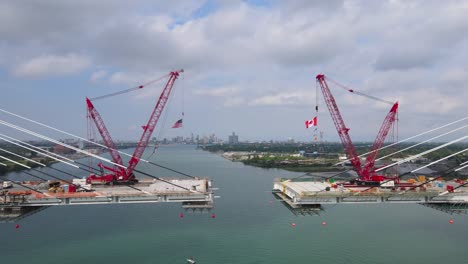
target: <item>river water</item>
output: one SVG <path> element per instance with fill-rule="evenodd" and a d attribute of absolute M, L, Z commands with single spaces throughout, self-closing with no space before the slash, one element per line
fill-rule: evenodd
<path fill-rule="evenodd" d="M 217 155 L 198 150 L 191 146 L 161 147 L 150 160 L 192 175 L 211 177 L 217 189 L 216 206 L 211 213 L 185 212 L 179 204 L 99 205 L 85 206 L 52 207 L 20 221 L 20 228 L 15 230 L 15 224 L 9 223 L 0 224 L 0 263 L 56 264 L 73 263 L 151 264 L 160 263 L 186 263 L 186 258 L 193 255 L 199 264 L 240 263 L 250 264 L 271 263 L 344 263 L 348 264 L 403 263 L 468 263 L 468 215 L 451 215 L 418 205 L 340 205 L 329 208 L 319 216 L 296 216 L 274 198 L 271 193 L 273 178 L 278 177 L 293 177 L 301 174 L 275 169 L 261 169 L 226 160 Z M 141 163 L 139 169 L 163 177 L 178 176 L 173 173 Z M 23 179 L 22 174 L 12 173 L 8 177 L 12 179 Z M 54 164 L 62 169 L 67 169 L 64 165 Z M 212 212 L 216 215 L 215 219 L 210 218 Z M 179 213 L 184 213 L 184 218 L 179 218 Z M 454 224 L 447 223 L 453 217 Z M 326 221 L 327 225 L 323 226 L 321 221 Z"/>

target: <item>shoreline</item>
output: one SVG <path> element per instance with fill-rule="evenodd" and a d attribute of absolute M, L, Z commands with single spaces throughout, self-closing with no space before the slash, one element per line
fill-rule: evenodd
<path fill-rule="evenodd" d="M 281 169 L 294 172 L 302 172 L 306 173 L 311 172 L 340 172 L 345 171 L 345 168 L 341 168 L 331 167 L 332 162 L 321 162 L 321 160 L 302 158 L 298 155 L 290 153 L 269 153 L 265 152 L 261 153 L 239 151 L 241 152 L 231 151 L 227 152 L 221 151 L 213 152 L 209 151 L 222 157 L 232 162 L 241 162 L 245 165 L 250 166 L 268 169 Z"/>

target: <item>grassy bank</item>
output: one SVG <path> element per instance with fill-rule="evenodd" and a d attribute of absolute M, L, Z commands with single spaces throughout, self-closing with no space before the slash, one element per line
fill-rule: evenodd
<path fill-rule="evenodd" d="M 3 160 L 2 159 L 2 163 L 6 164 L 8 166 L 0 166 L 0 176 L 2 176 L 8 173 L 21 171 L 27 169 L 27 168 L 9 161 Z M 38 164 L 30 161 L 24 160 L 14 160 L 17 162 L 23 164 L 32 168 L 40 167 L 41 165 Z M 54 160 L 49 158 L 46 158 L 42 159 L 38 159 L 37 162 L 44 164 L 48 166 L 57 162 Z"/>

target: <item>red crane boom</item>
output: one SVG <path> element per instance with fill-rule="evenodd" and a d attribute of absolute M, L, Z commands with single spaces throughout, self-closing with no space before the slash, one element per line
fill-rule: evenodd
<path fill-rule="evenodd" d="M 370 150 L 370 152 L 366 159 L 365 165 L 362 170 L 362 175 L 366 181 L 372 180 L 372 175 L 374 172 L 375 159 L 377 158 L 380 149 L 383 145 L 386 137 L 392 125 L 396 119 L 397 112 L 398 108 L 398 102 L 395 102 L 383 122 L 378 134 Z"/>
<path fill-rule="evenodd" d="M 137 165 L 140 160 L 154 130 L 168 100 L 174 83 L 177 78 L 178 78 L 179 74 L 183 72 L 183 68 L 182 70 L 171 72 L 170 77 L 164 89 L 161 94 L 155 107 L 148 121 L 147 125 L 143 126 L 144 131 L 140 139 L 132 157 L 129 162 L 126 173 L 130 176 L 132 174 L 134 169 Z"/>
<path fill-rule="evenodd" d="M 87 107 L 88 109 L 88 113 L 92 118 L 93 119 L 98 130 L 101 135 L 105 145 L 106 145 L 112 158 L 113 162 L 123 166 L 123 162 L 121 157 L 115 145 L 109 132 L 106 127 L 102 118 L 94 106 L 89 98 L 86 98 Z M 120 171 L 121 176 L 125 176 L 126 172 L 124 168 L 120 167 L 116 170 Z"/>
<path fill-rule="evenodd" d="M 87 183 L 105 183 L 105 184 L 118 182 L 125 183 L 133 183 L 137 181 L 133 173 L 133 171 L 139 162 L 154 130 L 169 98 L 175 81 L 183 70 L 168 73 L 169 78 L 159 98 L 147 124 L 148 125 L 143 126 L 144 131 L 130 160 L 129 165 L 126 170 L 123 168 L 112 168 L 99 164 L 99 166 L 113 173 L 101 176 L 92 175 L 87 178 Z M 96 126 L 103 139 L 105 145 L 109 151 L 113 161 L 118 164 L 123 165 L 122 159 L 100 115 L 97 111 L 89 98 L 86 99 L 89 115 L 93 119 Z M 128 89 L 122 92 L 114 93 L 111 95 L 115 95 L 130 91 L 137 89 L 143 88 L 146 84 L 136 88 Z M 95 98 L 98 99 L 108 97 L 107 95 Z"/>
<path fill-rule="evenodd" d="M 324 98 L 337 130 L 345 150 L 352 165 L 358 174 L 361 181 L 366 183 L 373 182 L 380 182 L 386 179 L 390 179 L 380 175 L 375 175 L 375 171 L 374 167 L 376 158 L 379 152 L 379 150 L 382 146 L 389 131 L 396 118 L 398 107 L 398 102 L 394 103 L 392 107 L 387 115 L 371 148 L 371 152 L 366 159 L 365 165 L 362 168 L 361 163 L 354 146 L 348 133 L 349 129 L 346 127 L 338 107 L 325 79 L 326 78 L 324 74 L 318 74 L 316 78 L 320 85 Z M 348 90 L 351 92 L 356 92 L 352 90 Z M 372 98 L 374 97 L 366 96 Z M 377 99 L 381 101 L 383 100 Z"/>
<path fill-rule="evenodd" d="M 346 126 L 340 112 L 336 102 L 325 80 L 325 74 L 320 74 L 316 76 L 316 78 L 320 85 L 325 101 L 333 120 L 341 140 L 345 150 L 352 165 L 358 174 L 361 175 L 361 163 L 351 139 L 348 133 L 349 129 Z"/>

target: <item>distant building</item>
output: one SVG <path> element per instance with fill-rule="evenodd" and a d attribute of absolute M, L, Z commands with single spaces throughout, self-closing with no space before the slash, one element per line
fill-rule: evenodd
<path fill-rule="evenodd" d="M 55 145 L 53 149 L 53 152 L 57 154 L 72 154 L 76 152 L 76 151 L 73 150 L 61 145 Z"/>
<path fill-rule="evenodd" d="M 233 131 L 232 135 L 229 136 L 228 141 L 229 144 L 238 144 L 238 142 L 239 144 L 238 135 L 236 135 Z"/>
<path fill-rule="evenodd" d="M 68 139 L 59 140 L 62 142 L 66 144 L 71 145 L 77 144 L 80 142 L 76 139 L 72 138 L 68 138 Z"/>

